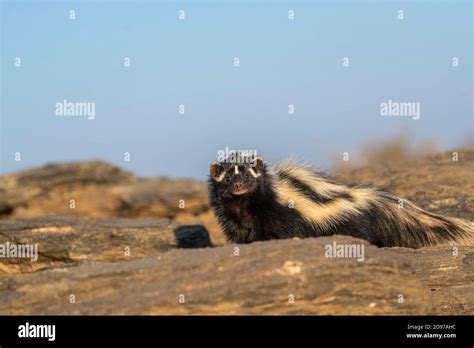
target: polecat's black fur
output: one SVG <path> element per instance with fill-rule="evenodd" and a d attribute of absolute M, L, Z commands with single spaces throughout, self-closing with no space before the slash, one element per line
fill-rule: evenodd
<path fill-rule="evenodd" d="M 240 243 L 249 243 L 255 241 L 296 237 L 314 237 L 341 234 L 362 238 L 378 246 L 390 247 L 399 246 L 415 248 L 443 243 L 474 244 L 474 224 L 467 220 L 445 217 L 427 212 L 410 202 L 370 186 L 356 186 L 352 187 L 336 183 L 307 165 L 296 164 L 291 162 L 283 163 L 268 168 L 260 157 L 252 164 L 231 162 L 211 164 L 211 176 L 209 180 L 210 203 L 229 241 Z"/>

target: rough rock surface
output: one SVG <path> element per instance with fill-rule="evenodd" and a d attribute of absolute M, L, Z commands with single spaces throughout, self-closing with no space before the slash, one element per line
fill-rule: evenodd
<path fill-rule="evenodd" d="M 192 250 L 176 249 L 152 256 L 125 262 L 112 263 L 104 262 L 82 262 L 9 278 L 0 282 L 0 313 L 5 314 L 416 314 L 431 313 L 430 290 L 422 285 L 413 275 L 409 264 L 403 257 L 352 238 L 339 236 L 301 240 L 286 240 L 254 243 L 250 245 L 239 245 L 239 256 L 235 255 L 235 244 L 211 249 L 198 249 Z M 325 257 L 325 246 L 334 240 L 340 243 L 365 244 L 365 259 L 361 263 L 355 259 Z M 75 295 L 75 304 L 69 301 L 71 293 Z M 403 295 L 403 304 L 398 301 Z"/>
<path fill-rule="evenodd" d="M 29 272 L 51 266 L 83 261 L 115 261 L 128 260 L 149 255 L 176 247 L 177 243 L 173 231 L 177 224 L 167 219 L 142 219 L 106 218 L 94 219 L 55 217 L 38 218 L 4 221 L 0 221 L 0 244 L 8 243 L 13 244 L 38 244 L 38 259 L 35 263 L 26 258 L 0 258 L 0 278 L 7 275 Z"/>
<path fill-rule="evenodd" d="M 99 161 L 91 161 L 93 162 L 52 164 L 42 167 L 0 177 L 0 213 L 5 217 L 13 218 L 48 215 L 52 214 L 61 215 L 80 215 L 100 216 L 107 215 L 113 212 L 118 199 L 110 199 L 110 191 L 116 185 L 125 184 L 130 185 L 139 181 L 135 176 L 107 163 Z M 70 208 L 71 198 L 77 202 L 75 209 Z"/>
<path fill-rule="evenodd" d="M 430 297 L 433 304 L 433 314 L 446 315 L 474 315 L 474 246 L 464 247 L 433 247 L 414 250 L 414 249 L 397 248 L 389 250 L 398 254 L 410 263 L 414 274 L 430 292 Z"/>

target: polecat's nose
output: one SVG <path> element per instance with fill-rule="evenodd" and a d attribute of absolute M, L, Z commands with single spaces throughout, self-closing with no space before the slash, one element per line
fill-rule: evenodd
<path fill-rule="evenodd" d="M 243 184 L 240 182 L 236 182 L 238 183 L 234 183 L 234 188 L 235 190 L 239 190 L 243 188 Z"/>

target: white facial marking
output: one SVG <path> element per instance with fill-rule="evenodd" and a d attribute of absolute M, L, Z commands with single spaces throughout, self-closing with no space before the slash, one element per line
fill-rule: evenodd
<path fill-rule="evenodd" d="M 236 164 L 235 166 L 235 170 L 234 174 L 239 174 L 238 166 Z"/>
<path fill-rule="evenodd" d="M 260 174 L 254 173 L 256 172 L 252 169 L 254 168 L 249 168 L 249 171 L 251 175 L 255 178 L 259 177 L 260 176 L 262 175 Z"/>
<path fill-rule="evenodd" d="M 222 181 L 225 176 L 225 172 L 224 172 L 218 177 L 213 178 L 218 182 Z"/>

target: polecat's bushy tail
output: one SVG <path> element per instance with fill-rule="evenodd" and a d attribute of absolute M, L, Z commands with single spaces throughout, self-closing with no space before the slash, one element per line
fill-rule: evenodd
<path fill-rule="evenodd" d="M 361 185 L 351 187 L 337 183 L 314 170 L 310 165 L 285 162 L 274 167 L 270 173 L 277 196 L 281 204 L 286 205 L 288 201 L 293 202 L 294 207 L 304 219 L 312 225 L 319 235 L 344 234 L 366 239 L 379 246 L 402 246 L 415 248 L 445 243 L 474 245 L 474 223 L 463 219 L 446 217 L 428 212 L 408 201 L 374 187 Z"/>
<path fill-rule="evenodd" d="M 381 214 L 387 216 L 387 221 L 391 222 L 393 226 L 391 234 L 394 239 L 395 245 L 415 247 L 419 247 L 443 244 L 474 245 L 474 223 L 464 219 L 447 217 L 425 211 L 413 203 L 384 192 L 379 192 L 380 197 L 379 201 Z"/>

